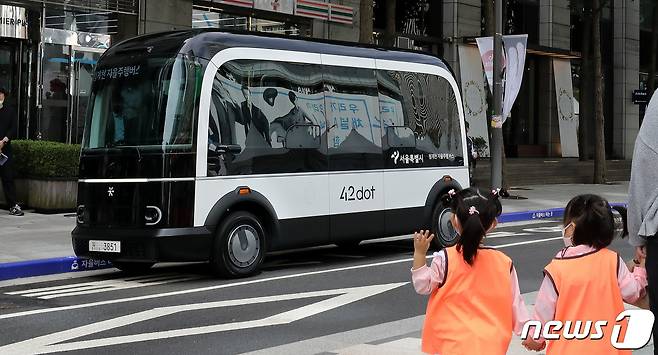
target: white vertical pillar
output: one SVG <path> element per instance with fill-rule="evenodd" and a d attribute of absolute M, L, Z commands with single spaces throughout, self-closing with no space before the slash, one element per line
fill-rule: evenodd
<path fill-rule="evenodd" d="M 454 40 L 444 44 L 444 53 L 443 57 L 448 64 L 452 67 L 456 74 L 458 82 L 460 77 L 459 72 L 459 61 L 457 44 L 460 43 L 463 37 L 476 37 L 481 35 L 481 23 L 482 19 L 481 0 L 443 0 L 443 38 L 451 38 Z"/>
<path fill-rule="evenodd" d="M 639 130 L 639 106 L 632 103 L 632 91 L 639 88 L 640 28 L 639 24 L 640 20 L 640 1 L 614 0 L 613 19 L 614 23 L 613 46 L 614 93 L 613 98 L 613 157 L 631 159 L 633 154 L 635 139 Z"/>

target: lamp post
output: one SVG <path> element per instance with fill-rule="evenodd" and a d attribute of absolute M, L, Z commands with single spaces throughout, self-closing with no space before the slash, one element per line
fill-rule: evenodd
<path fill-rule="evenodd" d="M 494 98 L 494 110 L 491 122 L 491 173 L 491 183 L 493 188 L 502 188 L 502 159 L 503 149 L 502 116 L 503 88 L 502 77 L 503 59 L 502 36 L 503 26 L 502 22 L 503 6 L 503 0 L 493 0 L 495 4 L 495 33 L 493 38 L 494 44 L 494 61 L 493 59 L 494 70 L 493 74 L 494 80 L 493 94 Z"/>

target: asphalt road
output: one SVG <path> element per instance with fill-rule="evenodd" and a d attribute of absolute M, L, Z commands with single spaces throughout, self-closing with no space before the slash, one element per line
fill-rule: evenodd
<path fill-rule="evenodd" d="M 419 334 L 427 298 L 416 294 L 409 283 L 412 252 L 411 239 L 399 239 L 366 243 L 352 250 L 324 247 L 275 254 L 268 257 L 263 272 L 256 277 L 238 280 L 220 280 L 212 278 L 204 264 L 171 265 L 154 268 L 150 274 L 131 277 L 115 270 L 82 277 L 59 276 L 47 281 L 32 282 L 24 280 L 0 288 L 0 354 L 54 353 L 68 351 L 72 354 L 128 353 L 149 354 L 205 353 L 216 354 L 260 353 L 265 354 L 341 354 L 368 353 L 368 348 L 379 354 L 398 347 L 417 351 Z M 512 258 L 516 267 L 522 292 L 529 299 L 540 285 L 543 268 L 562 246 L 558 221 L 519 225 L 510 224 L 499 227 L 486 241 L 487 245 L 499 248 Z M 632 250 L 625 241 L 615 241 L 612 247 L 626 259 L 632 257 Z"/>

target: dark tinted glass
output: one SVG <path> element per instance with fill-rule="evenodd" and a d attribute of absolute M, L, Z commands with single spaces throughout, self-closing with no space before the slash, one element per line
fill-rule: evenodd
<path fill-rule="evenodd" d="M 329 169 L 333 171 L 379 169 L 383 168 L 383 163 L 381 141 L 381 124 L 379 116 L 377 86 L 374 70 L 345 67 L 324 66 L 325 97 L 327 128 L 327 135 L 329 158 Z"/>
<path fill-rule="evenodd" d="M 325 171 L 327 167 L 324 110 L 324 100 L 322 90 L 322 76 L 320 68 L 316 65 L 254 60 L 239 60 L 226 63 L 218 71 L 213 86 L 208 137 L 209 143 L 208 176 Z"/>
<path fill-rule="evenodd" d="M 386 168 L 403 168 L 449 166 L 463 166 L 462 137 L 457 102 L 454 92 L 448 81 L 435 75 L 408 72 L 388 71 L 378 71 L 377 76 L 379 92 L 380 113 L 383 124 L 383 145 Z"/>
<path fill-rule="evenodd" d="M 111 58 L 114 65 L 99 65 L 95 72 L 93 87 L 93 101 L 91 105 L 91 113 L 83 146 L 87 149 L 107 148 L 127 146 L 137 146 L 146 150 L 192 150 L 196 114 L 198 85 L 202 71 L 200 65 L 187 57 L 181 56 L 168 58 L 152 57 L 133 57 L 126 55 L 121 62 L 118 58 Z"/>

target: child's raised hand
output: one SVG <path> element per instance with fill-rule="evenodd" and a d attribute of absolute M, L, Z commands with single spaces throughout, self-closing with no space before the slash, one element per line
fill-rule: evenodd
<path fill-rule="evenodd" d="M 544 350 L 546 346 L 546 342 L 538 342 L 533 339 L 529 336 L 527 339 L 522 342 L 522 344 L 527 350 L 538 351 Z"/>
<path fill-rule="evenodd" d="M 414 247 L 415 253 L 419 253 L 425 255 L 429 248 L 431 242 L 434 237 L 434 234 L 430 234 L 430 230 L 421 230 L 418 232 L 414 233 Z"/>

